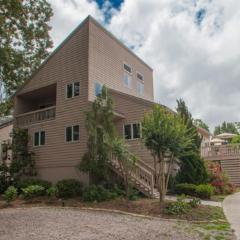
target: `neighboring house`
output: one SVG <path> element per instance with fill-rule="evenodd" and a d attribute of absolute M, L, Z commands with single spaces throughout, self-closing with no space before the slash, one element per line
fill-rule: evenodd
<path fill-rule="evenodd" d="M 198 134 L 199 134 L 202 139 L 201 143 L 201 147 L 204 147 L 209 146 L 212 136 L 210 132 L 203 128 L 199 127 L 197 127 Z"/>
<path fill-rule="evenodd" d="M 108 87 L 114 102 L 114 121 L 119 134 L 125 139 L 131 151 L 139 157 L 135 179 L 137 187 L 148 195 L 153 195 L 154 191 L 153 174 L 153 158 L 140 140 L 140 124 L 146 111 L 150 110 L 153 105 L 153 71 L 150 67 L 97 22 L 89 15 L 51 55 L 14 96 L 14 117 L 16 126 L 27 129 L 31 139 L 29 146 L 36 153 L 36 164 L 39 177 L 54 182 L 66 178 L 77 178 L 88 185 L 90 176 L 81 172 L 76 168 L 87 149 L 87 141 L 88 137 L 85 127 L 85 114 L 90 108 L 91 103 L 101 91 L 103 84 Z"/>
<path fill-rule="evenodd" d="M 0 118 L 0 163 L 3 161 L 7 161 L 11 160 L 11 151 L 4 151 L 4 145 L 9 144 L 11 144 L 11 137 L 10 135 L 12 131 L 13 125 L 13 117 L 11 116 L 6 116 L 8 117 L 4 117 Z"/>
<path fill-rule="evenodd" d="M 232 138 L 237 135 L 229 133 L 228 133 L 223 133 L 213 137 L 210 141 L 208 145 L 202 146 L 201 150 L 201 154 L 204 159 L 210 161 L 218 162 L 229 177 L 231 182 L 239 186 L 240 186 L 240 145 L 238 144 L 232 144 L 230 143 Z"/>

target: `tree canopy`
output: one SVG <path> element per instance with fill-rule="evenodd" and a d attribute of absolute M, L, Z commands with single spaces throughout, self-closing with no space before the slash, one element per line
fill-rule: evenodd
<path fill-rule="evenodd" d="M 224 121 L 221 125 L 216 126 L 214 130 L 214 135 L 218 135 L 222 133 L 228 133 L 239 134 L 238 128 L 238 124 L 237 123 L 227 122 Z"/>
<path fill-rule="evenodd" d="M 200 119 L 194 119 L 193 122 L 196 127 L 200 127 L 208 131 L 209 131 L 209 126 L 204 122 Z"/>
<path fill-rule="evenodd" d="M 49 29 L 50 31 L 49 23 L 50 19 L 53 14 L 50 4 L 45 0 L 0 0 L 0 77 L 0 103 L 7 99 L 10 96 L 23 84 L 25 80 L 29 78 L 33 71 L 37 69 L 41 63 L 49 54 L 48 50 L 52 47 L 52 42 L 49 35 Z M 3 106 L 0 110 L 6 110 Z M 4 106 L 8 108 L 8 105 Z"/>

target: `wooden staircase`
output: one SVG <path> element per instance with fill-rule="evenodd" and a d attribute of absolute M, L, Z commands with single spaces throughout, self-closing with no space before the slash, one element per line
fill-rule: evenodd
<path fill-rule="evenodd" d="M 141 192 L 148 197 L 155 198 L 159 198 L 159 194 L 158 190 L 154 187 L 154 170 L 148 165 L 141 161 L 138 161 L 136 164 L 134 169 L 131 175 L 131 181 L 134 187 L 138 189 Z M 112 159 L 112 161 L 110 162 L 112 170 L 120 176 L 122 177 L 123 175 L 122 169 L 121 169 L 117 160 Z"/>

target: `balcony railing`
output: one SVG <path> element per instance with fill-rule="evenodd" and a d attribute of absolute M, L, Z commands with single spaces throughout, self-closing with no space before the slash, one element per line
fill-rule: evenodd
<path fill-rule="evenodd" d="M 226 145 L 216 146 L 202 147 L 201 150 L 201 156 L 204 158 L 219 158 L 219 159 L 227 157 L 240 157 L 240 144 L 228 144 Z"/>
<path fill-rule="evenodd" d="M 38 123 L 44 121 L 51 120 L 55 119 L 56 112 L 56 108 L 54 105 L 53 107 L 45 108 L 40 110 L 29 112 L 22 114 L 16 116 L 16 125 L 20 127 L 30 125 L 36 123 Z"/>

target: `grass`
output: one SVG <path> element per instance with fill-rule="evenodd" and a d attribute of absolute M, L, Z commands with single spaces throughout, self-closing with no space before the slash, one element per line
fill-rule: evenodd
<path fill-rule="evenodd" d="M 211 197 L 211 200 L 220 202 L 224 202 L 222 201 L 229 195 L 215 195 Z"/>

